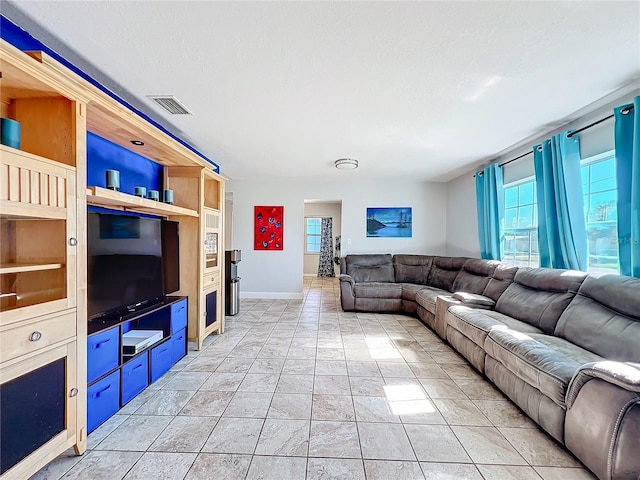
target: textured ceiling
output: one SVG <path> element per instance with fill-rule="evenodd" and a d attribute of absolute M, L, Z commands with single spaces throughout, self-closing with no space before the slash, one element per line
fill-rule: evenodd
<path fill-rule="evenodd" d="M 2 2 L 3 13 L 218 163 L 223 174 L 234 179 L 274 177 L 312 177 L 317 179 L 400 177 L 427 180 L 446 180 L 560 121 L 571 120 L 571 113 L 640 79 L 640 2 L 585 1 L 555 2 L 523 1 L 337 2 L 85 1 Z M 174 94 L 194 116 L 169 116 L 152 104 L 145 95 Z M 338 171 L 332 166 L 335 158 L 356 157 L 361 163 L 357 171 Z"/>

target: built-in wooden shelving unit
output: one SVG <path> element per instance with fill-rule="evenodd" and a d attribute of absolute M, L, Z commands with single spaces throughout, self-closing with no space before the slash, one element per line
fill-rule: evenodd
<path fill-rule="evenodd" d="M 216 331 L 221 334 L 225 326 L 221 302 L 207 312 L 206 297 L 214 292 L 219 302 L 224 300 L 224 285 L 220 280 L 225 256 L 218 254 L 216 265 L 209 268 L 205 261 L 205 233 L 211 229 L 205 221 L 205 207 L 218 220 L 216 254 L 222 244 L 224 178 L 211 170 L 212 165 L 204 158 L 151 124 L 106 93 L 43 52 L 24 52 L 0 39 L 0 116 L 18 121 L 21 126 L 21 149 L 0 145 L 0 347 L 0 387 L 3 393 L 1 409 L 3 443 L 1 480 L 27 479 L 71 446 L 78 455 L 85 451 L 87 439 L 87 205 L 159 216 L 179 223 L 180 245 L 180 291 L 175 294 L 188 298 L 188 337 L 199 349 L 206 335 Z M 163 187 L 174 190 L 175 205 L 164 203 L 95 186 L 87 186 L 87 132 L 93 133 L 126 149 L 130 149 L 132 138 L 144 142 L 135 152 L 165 167 Z M 29 444 L 17 441 L 8 448 L 7 438 L 21 438 L 29 432 Z M 4 401 L 5 393 L 14 399 L 13 403 Z M 30 415 L 20 415 L 26 407 Z"/>

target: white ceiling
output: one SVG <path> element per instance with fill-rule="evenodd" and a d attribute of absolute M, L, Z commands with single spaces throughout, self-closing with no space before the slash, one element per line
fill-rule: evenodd
<path fill-rule="evenodd" d="M 284 2 L 147 1 L 23 1 L 2 2 L 3 13 L 219 164 L 224 175 L 236 179 L 275 177 L 313 177 L 317 179 L 403 177 L 426 180 L 447 180 L 559 121 L 570 120 L 573 112 L 640 79 L 640 2 L 570 1 Z M 193 112 L 193 116 L 169 116 L 144 97 L 155 94 L 173 94 Z M 338 171 L 332 166 L 335 158 L 354 157 L 361 163 L 357 171 Z"/>

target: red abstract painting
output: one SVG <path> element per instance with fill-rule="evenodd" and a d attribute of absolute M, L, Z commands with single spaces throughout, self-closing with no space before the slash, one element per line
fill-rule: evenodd
<path fill-rule="evenodd" d="M 254 250 L 283 250 L 284 226 L 284 206 L 254 206 L 254 220 L 255 224 L 254 237 Z"/>

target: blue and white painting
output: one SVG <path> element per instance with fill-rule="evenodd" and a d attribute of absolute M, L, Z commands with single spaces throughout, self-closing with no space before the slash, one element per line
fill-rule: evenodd
<path fill-rule="evenodd" d="M 384 207 L 382 208 L 367 208 L 367 237 L 412 237 L 412 207 L 404 207 L 388 208 Z"/>

